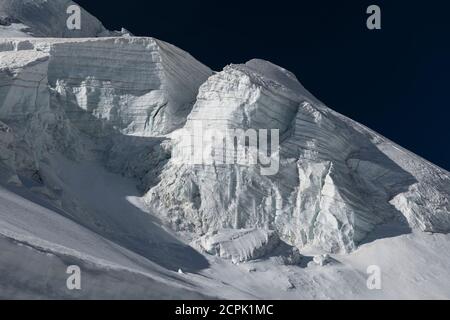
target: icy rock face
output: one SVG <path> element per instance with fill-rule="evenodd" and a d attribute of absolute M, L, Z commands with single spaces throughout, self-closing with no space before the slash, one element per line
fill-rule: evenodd
<path fill-rule="evenodd" d="M 183 139 L 187 132 L 191 132 L 195 122 L 200 122 L 206 128 L 221 127 L 240 129 L 280 129 L 279 170 L 275 175 L 261 175 L 258 166 L 248 166 L 237 164 L 213 164 L 194 165 L 171 158 L 160 176 L 161 182 L 146 195 L 147 203 L 154 208 L 177 230 L 200 233 L 229 228 L 245 228 L 256 227 L 277 232 L 284 241 L 296 246 L 315 245 L 329 252 L 350 252 L 376 225 L 402 213 L 412 226 L 423 230 L 444 231 L 450 229 L 448 203 L 448 173 L 411 154 L 406 156 L 390 141 L 326 107 L 305 90 L 291 73 L 282 68 L 261 60 L 253 60 L 244 65 L 231 65 L 208 79 L 201 87 L 196 103 L 180 136 L 173 135 L 173 153 L 188 147 Z M 223 149 L 222 141 L 218 141 L 215 150 Z"/>
<path fill-rule="evenodd" d="M 66 10 L 72 5 L 77 5 L 73 1 L 67 0 L 0 0 L 0 37 L 9 37 L 24 36 L 72 38 L 83 37 L 92 37 L 114 35 L 106 30 L 100 22 L 85 10 L 81 8 L 81 30 L 69 30 L 66 25 L 69 15 Z"/>
<path fill-rule="evenodd" d="M 201 237 L 193 242 L 193 246 L 202 251 L 226 259 L 230 259 L 234 264 L 244 262 L 260 258 L 273 250 L 279 243 L 279 239 L 276 233 L 272 231 L 257 229 L 225 229 L 217 232 L 211 232 Z"/>

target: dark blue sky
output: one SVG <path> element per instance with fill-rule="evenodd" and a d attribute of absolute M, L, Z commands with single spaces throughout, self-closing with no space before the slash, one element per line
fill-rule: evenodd
<path fill-rule="evenodd" d="M 241 63 L 253 58 L 263 58 L 293 71 L 305 87 L 331 108 L 364 124 L 403 146 L 448 170 L 450 166 L 449 129 L 450 105 L 448 96 L 450 89 L 450 2 L 441 0 L 415 1 L 397 0 L 393 1 L 321 0 L 224 1 L 214 0 L 178 0 L 174 1 L 130 0 L 123 1 L 103 0 L 75 0 L 103 22 L 107 28 L 116 30 L 123 26 L 138 36 L 152 36 L 179 46 L 213 69 L 220 70 L 229 63 Z M 366 28 L 366 8 L 372 4 L 380 5 L 382 14 L 382 30 L 370 31 Z"/>

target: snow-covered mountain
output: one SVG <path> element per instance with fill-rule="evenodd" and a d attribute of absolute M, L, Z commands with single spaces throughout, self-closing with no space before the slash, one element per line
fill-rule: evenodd
<path fill-rule="evenodd" d="M 73 1 L 67 0 L 2 0 L 0 3 L 0 36 L 5 37 L 20 37 L 24 36 L 47 37 L 62 37 L 66 38 L 107 36 L 113 33 L 105 29 L 101 23 L 94 17 L 86 11 L 80 8 L 82 17 L 83 25 L 81 29 L 77 30 L 69 30 L 66 25 L 68 17 L 67 10 L 71 5 L 77 5 Z"/>
<path fill-rule="evenodd" d="M 64 28 L 70 1 L 18 1 L 0 0 L 0 204 L 0 297 L 7 298 L 290 298 L 450 298 L 450 173 L 411 153 L 378 134 L 329 108 L 309 93 L 292 73 L 267 61 L 255 59 L 243 64 L 226 66 L 221 72 L 214 72 L 181 49 L 157 39 L 130 36 L 108 31 L 91 15 L 82 10 L 83 27 L 77 34 Z M 209 145 L 215 156 L 210 163 L 193 164 L 177 157 L 196 142 L 193 128 L 199 123 L 207 129 L 244 130 L 278 130 L 277 171 L 271 175 L 261 174 L 262 165 L 222 164 L 217 158 L 225 148 L 222 139 L 213 139 Z M 82 290 L 72 292 L 66 288 L 66 267 L 75 264 L 82 269 Z M 366 286 L 367 266 L 379 265 L 384 285 L 381 290 L 371 290 Z M 244 138 L 233 146 L 251 152 Z"/>

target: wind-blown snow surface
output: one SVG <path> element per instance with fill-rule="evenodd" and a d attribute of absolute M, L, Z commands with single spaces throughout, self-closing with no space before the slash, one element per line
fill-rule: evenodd
<path fill-rule="evenodd" d="M 0 40 L 0 298 L 240 298 L 360 298 L 450 298 L 450 174 L 361 125 L 331 110 L 311 95 L 289 71 L 265 61 L 256 59 L 240 65 L 229 65 L 216 74 L 182 50 L 154 38 L 120 37 L 98 38 L 107 32 L 93 16 L 80 38 L 30 38 L 30 29 L 35 36 L 73 37 L 35 19 L 49 14 L 57 26 L 65 21 L 55 17 L 70 1 L 4 1 L 0 2 L 0 14 L 7 17 Z M 180 162 L 175 155 L 186 148 L 186 135 L 198 121 L 208 128 L 251 129 L 280 129 L 279 170 L 275 175 L 262 175 L 259 166 L 213 163 L 206 166 Z M 66 267 L 74 264 L 82 268 L 82 291 L 71 291 L 66 288 Z M 382 272 L 382 290 L 369 290 L 366 285 L 369 265 L 378 265 Z M 321 267 L 318 256 L 328 253 L 330 257 Z M 213 150 L 220 151 L 224 146 L 213 142 Z M 39 11 L 39 15 L 30 16 L 31 7 Z M 27 25 L 25 32 L 18 24 Z"/>

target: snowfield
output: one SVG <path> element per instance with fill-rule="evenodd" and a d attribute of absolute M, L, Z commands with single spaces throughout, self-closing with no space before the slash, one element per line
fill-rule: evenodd
<path fill-rule="evenodd" d="M 330 109 L 306 90 L 292 73 L 267 61 L 255 59 L 214 72 L 186 52 L 161 40 L 105 30 L 99 21 L 84 11 L 87 24 L 83 31 L 71 33 L 64 28 L 65 8 L 74 2 L 63 0 L 0 0 L 0 298 L 9 299 L 212 299 L 450 299 L 450 174 L 362 125 Z M 261 165 L 225 164 L 218 158 L 236 147 L 246 148 L 245 138 L 231 147 L 214 138 L 209 145 L 214 152 L 213 163 L 193 164 L 183 162 L 175 156 L 192 147 L 196 138 L 192 130 L 198 122 L 207 129 L 278 130 L 280 140 L 276 152 L 279 170 L 273 175 L 261 175 Z M 66 284 L 68 267 L 73 265 L 81 268 L 81 290 L 69 290 Z M 374 268 L 380 271 L 379 288 L 368 286 Z"/>

